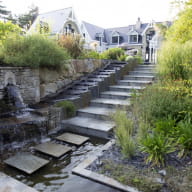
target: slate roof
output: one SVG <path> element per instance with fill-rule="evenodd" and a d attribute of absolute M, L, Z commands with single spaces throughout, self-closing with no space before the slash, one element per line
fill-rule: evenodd
<path fill-rule="evenodd" d="M 137 31 L 140 34 L 144 31 L 148 24 L 148 23 L 141 24 L 141 28 L 138 30 L 136 30 L 136 25 L 131 25 L 123 27 L 111 28 L 105 29 L 101 27 L 88 23 L 84 21 L 83 22 L 83 23 L 87 31 L 92 39 L 95 40 L 98 33 L 103 33 L 104 35 L 104 42 L 110 43 L 112 34 L 114 31 L 118 32 L 123 39 L 123 41 L 127 42 L 128 40 L 128 33 L 133 30 Z"/>
<path fill-rule="evenodd" d="M 68 8 L 63 9 L 49 12 L 41 14 L 39 14 L 37 18 L 31 27 L 32 30 L 39 22 L 40 21 L 48 22 L 50 25 L 51 26 L 50 29 L 52 33 L 57 33 L 62 31 L 64 24 L 72 11 L 72 7 L 68 7 Z"/>
<path fill-rule="evenodd" d="M 95 25 L 88 23 L 84 21 L 81 23 L 83 23 L 87 31 L 92 39 L 95 39 L 97 34 L 99 33 L 103 33 L 104 35 L 104 31 L 105 29 Z"/>

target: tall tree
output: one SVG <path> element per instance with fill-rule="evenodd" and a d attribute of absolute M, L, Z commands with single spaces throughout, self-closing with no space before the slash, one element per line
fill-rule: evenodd
<path fill-rule="evenodd" d="M 0 18 L 6 18 L 6 17 L 10 12 L 11 11 L 7 11 L 5 6 L 1 5 L 2 3 L 2 1 L 0 1 Z"/>
<path fill-rule="evenodd" d="M 177 42 L 184 43 L 189 40 L 192 40 L 192 0 L 187 0 L 189 1 L 184 2 L 182 11 L 180 11 L 177 18 L 173 24 L 168 31 L 166 36 L 168 40 L 170 40 L 174 42 Z"/>
<path fill-rule="evenodd" d="M 18 23 L 20 27 L 27 29 L 29 29 L 29 28 L 32 24 L 38 15 L 39 13 L 39 8 L 37 6 L 33 5 L 32 4 L 29 8 L 29 12 L 25 14 L 22 14 L 18 16 Z"/>

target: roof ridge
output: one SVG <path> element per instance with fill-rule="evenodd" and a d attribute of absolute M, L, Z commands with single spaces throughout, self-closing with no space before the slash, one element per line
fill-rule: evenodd
<path fill-rule="evenodd" d="M 38 15 L 43 15 L 48 13 L 57 12 L 63 10 L 69 9 L 69 8 L 73 9 L 73 7 L 71 5 L 70 7 L 62 8 L 64 9 L 59 9 L 51 11 L 43 12 L 45 13 L 41 13 Z"/>
<path fill-rule="evenodd" d="M 87 23 L 88 24 L 102 29 L 105 30 L 105 28 L 99 26 L 88 22 L 86 21 L 82 21 L 83 23 Z"/>

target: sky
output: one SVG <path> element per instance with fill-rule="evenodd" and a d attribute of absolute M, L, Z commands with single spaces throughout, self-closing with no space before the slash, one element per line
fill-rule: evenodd
<path fill-rule="evenodd" d="M 43 13 L 68 7 L 73 7 L 77 18 L 81 21 L 86 21 L 93 24 L 106 28 L 115 27 L 126 26 L 131 24 L 135 24 L 138 17 L 140 17 L 142 22 L 149 22 L 153 20 L 156 21 L 163 21 L 172 20 L 175 14 L 172 10 L 171 2 L 174 0 L 113 0 L 2 0 L 2 5 L 6 6 L 8 10 L 15 14 L 20 14 L 25 13 L 29 10 L 28 8 L 33 4 L 39 7 L 40 13 Z"/>

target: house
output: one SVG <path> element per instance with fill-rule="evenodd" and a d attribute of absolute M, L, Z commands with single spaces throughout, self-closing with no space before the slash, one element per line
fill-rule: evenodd
<path fill-rule="evenodd" d="M 156 23 L 153 21 L 149 23 L 142 23 L 139 17 L 135 25 L 130 25 L 123 27 L 105 29 L 101 27 L 88 23 L 84 21 L 79 21 L 74 12 L 73 7 L 63 9 L 54 11 L 38 15 L 37 19 L 36 19 L 29 30 L 29 33 L 39 30 L 41 31 L 42 29 L 47 30 L 53 35 L 66 34 L 80 34 L 85 40 L 85 49 L 94 49 L 99 52 L 102 52 L 110 48 L 119 47 L 125 49 L 128 54 L 134 54 L 141 53 L 145 61 L 150 62 L 155 62 L 156 58 L 156 53 L 162 39 L 159 34 L 155 26 Z"/>

